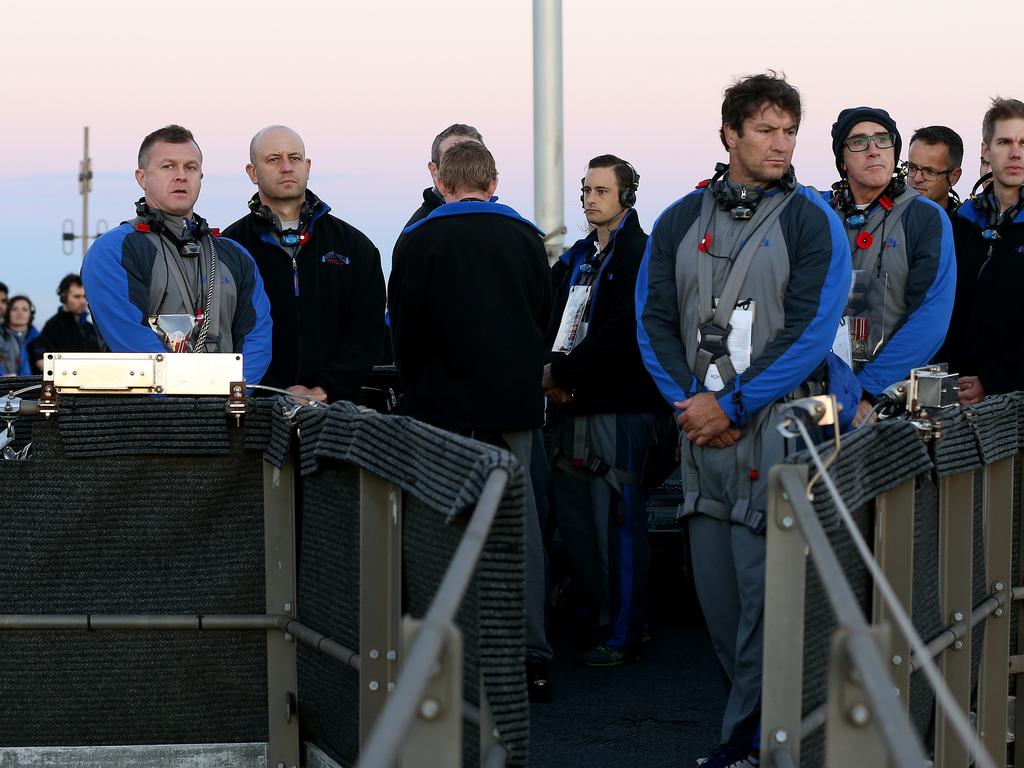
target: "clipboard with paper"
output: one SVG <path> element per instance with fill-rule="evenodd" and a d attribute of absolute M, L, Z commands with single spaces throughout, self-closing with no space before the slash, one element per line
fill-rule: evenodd
<path fill-rule="evenodd" d="M 730 315 L 729 324 L 730 332 L 726 344 L 734 375 L 742 374 L 750 365 L 752 353 L 752 334 L 755 310 L 755 304 L 751 299 L 736 306 Z M 708 391 L 721 391 L 726 383 L 717 364 L 713 361 L 708 367 L 702 383 Z M 698 345 L 701 340 L 701 333 L 698 328 Z"/>
<path fill-rule="evenodd" d="M 585 317 L 590 297 L 592 286 L 588 285 L 584 286 L 577 285 L 570 289 L 559 327 L 552 348 L 553 352 L 569 353 L 585 337 L 587 328 Z"/>

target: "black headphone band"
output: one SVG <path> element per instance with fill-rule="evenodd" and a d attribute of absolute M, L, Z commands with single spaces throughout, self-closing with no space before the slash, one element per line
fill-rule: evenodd
<path fill-rule="evenodd" d="M 208 222 L 204 218 L 193 212 L 194 227 L 190 229 L 187 237 L 181 238 L 166 225 L 163 215 L 160 211 L 151 208 L 144 197 L 136 201 L 136 211 L 138 216 L 147 226 L 149 231 L 169 240 L 183 257 L 194 257 L 202 254 L 201 239 L 212 235 Z"/>
<path fill-rule="evenodd" d="M 723 210 L 731 212 L 735 218 L 751 218 L 764 195 L 764 188 L 742 185 L 738 187 L 728 178 L 729 164 L 718 162 L 715 167 L 715 173 L 707 185 L 707 189 L 714 197 L 719 207 Z M 791 192 L 796 187 L 795 171 L 791 165 L 776 184 L 784 192 Z"/>
<path fill-rule="evenodd" d="M 257 191 L 248 202 L 248 207 L 261 220 L 275 227 L 279 226 L 280 222 L 268 206 L 263 203 Z M 305 198 L 300 209 L 299 230 L 303 230 L 315 214 L 320 201 L 313 193 L 307 190 Z"/>
<path fill-rule="evenodd" d="M 845 176 L 832 185 L 834 203 L 837 210 L 847 218 L 861 212 L 854 200 L 848 180 Z M 883 191 L 872 200 L 866 208 L 870 208 L 886 197 L 893 201 L 906 191 L 907 185 L 903 174 L 896 172 Z"/>

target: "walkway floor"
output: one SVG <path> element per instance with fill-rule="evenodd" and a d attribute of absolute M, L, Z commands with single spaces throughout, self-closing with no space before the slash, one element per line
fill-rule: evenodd
<path fill-rule="evenodd" d="M 595 768 L 632 766 L 638 768 L 690 768 L 695 758 L 708 753 L 718 742 L 718 729 L 725 699 L 725 687 L 698 604 L 681 571 L 679 561 L 663 549 L 656 553 L 652 582 L 651 635 L 639 662 L 605 669 L 586 668 L 575 664 L 571 617 L 565 611 L 552 615 L 550 628 L 556 659 L 550 670 L 554 703 L 531 706 L 530 768 Z M 668 550 L 676 545 L 669 539 Z"/>

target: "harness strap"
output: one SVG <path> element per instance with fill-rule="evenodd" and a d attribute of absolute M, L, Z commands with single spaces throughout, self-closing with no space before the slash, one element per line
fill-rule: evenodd
<path fill-rule="evenodd" d="M 717 366 L 724 384 L 728 385 L 737 375 L 728 352 L 727 341 L 732 329 L 729 321 L 760 244 L 760 233 L 771 227 L 794 196 L 791 192 L 782 192 L 762 200 L 759 209 L 765 211 L 761 217 L 755 216 L 744 227 L 737 241 L 742 245 L 731 266 L 716 307 L 712 312 L 713 292 L 713 256 L 703 251 L 698 255 L 698 295 L 700 310 L 701 338 L 695 363 L 695 373 L 699 383 L 703 384 L 711 364 Z M 702 217 L 708 209 L 713 217 L 715 201 L 710 192 L 706 192 L 702 202 Z"/>

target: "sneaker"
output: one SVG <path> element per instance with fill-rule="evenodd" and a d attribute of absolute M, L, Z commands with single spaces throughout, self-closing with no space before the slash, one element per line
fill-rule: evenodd
<path fill-rule="evenodd" d="M 718 747 L 708 756 L 696 760 L 694 764 L 700 768 L 755 768 L 760 765 L 759 758 L 745 751 L 738 750 L 726 744 Z"/>
<path fill-rule="evenodd" d="M 599 645 L 581 654 L 577 658 L 578 663 L 585 666 L 598 667 L 608 667 L 620 665 L 628 661 L 638 661 L 638 655 L 604 645 Z"/>
<path fill-rule="evenodd" d="M 552 698 L 546 665 L 542 662 L 527 662 L 526 667 L 528 691 L 528 696 L 530 703 L 552 703 Z"/>

